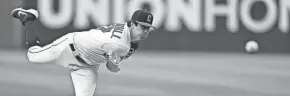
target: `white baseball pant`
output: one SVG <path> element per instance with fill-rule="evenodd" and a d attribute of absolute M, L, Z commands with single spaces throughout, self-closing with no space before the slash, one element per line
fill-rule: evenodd
<path fill-rule="evenodd" d="M 69 44 L 73 43 L 73 37 L 75 33 L 69 33 L 65 35 L 56 40 L 50 44 L 47 45 L 43 47 L 38 46 L 34 46 L 29 48 L 27 54 L 28 60 L 33 63 L 50 63 L 59 65 L 69 69 L 69 64 L 74 64 L 78 66 L 83 66 L 83 63 L 79 62 L 75 57 L 69 45 Z M 97 85 L 98 73 L 99 64 L 93 67 L 86 67 L 75 71 L 71 71 L 71 77 L 74 87 L 75 92 L 75 96 L 94 96 Z"/>

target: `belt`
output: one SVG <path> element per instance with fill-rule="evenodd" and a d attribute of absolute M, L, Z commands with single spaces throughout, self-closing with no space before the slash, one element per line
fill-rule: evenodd
<path fill-rule="evenodd" d="M 73 44 L 69 44 L 71 49 L 73 53 L 73 54 L 78 61 L 85 64 L 89 64 L 84 61 L 86 60 L 83 60 L 80 56 L 80 55 L 76 50 Z"/>
<path fill-rule="evenodd" d="M 80 53 L 76 51 L 75 46 L 74 48 L 74 44 L 69 44 L 71 49 L 73 53 L 73 54 L 78 61 L 85 64 L 89 64 L 86 62 L 85 61 L 85 60 L 80 57 Z M 110 56 L 108 54 L 104 53 L 100 54 L 99 55 L 105 56 L 103 57 L 107 58 Z"/>

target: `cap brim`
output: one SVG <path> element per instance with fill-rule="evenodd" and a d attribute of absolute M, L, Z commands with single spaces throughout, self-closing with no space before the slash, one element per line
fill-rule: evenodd
<path fill-rule="evenodd" d="M 146 26 L 153 27 L 151 28 L 157 29 L 157 28 L 148 23 L 147 23 L 136 21 L 137 23 L 141 25 Z"/>

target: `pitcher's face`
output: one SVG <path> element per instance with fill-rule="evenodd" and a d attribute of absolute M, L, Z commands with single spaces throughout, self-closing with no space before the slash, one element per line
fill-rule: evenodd
<path fill-rule="evenodd" d="M 148 36 L 150 27 L 148 26 L 140 25 L 139 23 L 136 27 L 133 23 L 132 36 L 136 39 L 133 41 L 143 40 Z"/>

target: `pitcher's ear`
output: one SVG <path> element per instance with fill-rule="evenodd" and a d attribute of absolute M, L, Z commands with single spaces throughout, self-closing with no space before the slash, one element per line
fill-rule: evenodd
<path fill-rule="evenodd" d="M 134 23 L 131 23 L 131 29 L 134 29 L 136 27 Z"/>

